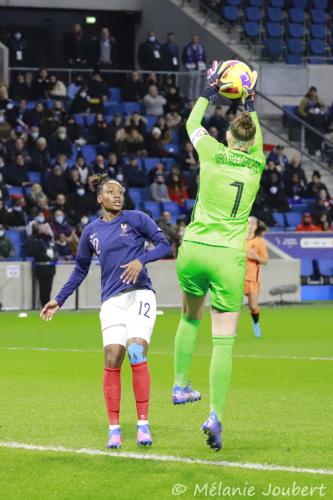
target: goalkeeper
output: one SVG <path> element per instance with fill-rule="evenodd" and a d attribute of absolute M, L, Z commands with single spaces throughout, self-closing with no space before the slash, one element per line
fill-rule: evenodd
<path fill-rule="evenodd" d="M 232 85 L 222 83 L 221 63 L 214 62 L 204 90 L 193 108 L 186 125 L 188 134 L 199 156 L 200 164 L 200 179 L 199 190 L 191 221 L 186 230 L 177 261 L 177 275 L 183 295 L 183 310 L 175 340 L 175 384 L 173 388 L 173 404 L 180 404 L 201 399 L 201 394 L 189 386 L 189 371 L 198 329 L 203 313 L 206 294 L 210 289 L 211 297 L 212 339 L 213 347 L 209 374 L 210 390 L 210 415 L 201 428 L 208 435 L 207 444 L 217 451 L 222 448 L 221 434 L 222 430 L 221 421 L 232 370 L 232 353 L 243 296 L 246 261 L 246 239 L 249 213 L 256 196 L 265 162 L 261 130 L 254 107 L 256 72 L 253 72 L 253 87 L 242 92 L 246 111 L 232 122 L 226 136 L 228 147 L 214 139 L 201 124 L 210 101 L 219 91 Z"/>

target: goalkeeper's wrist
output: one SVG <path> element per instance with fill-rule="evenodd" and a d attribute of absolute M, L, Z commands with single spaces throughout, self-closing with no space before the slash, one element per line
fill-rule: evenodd
<path fill-rule="evenodd" d="M 255 112 L 255 105 L 254 98 L 252 97 L 250 97 L 245 100 L 245 110 L 248 112 Z"/>
<path fill-rule="evenodd" d="M 218 92 L 208 86 L 206 86 L 202 91 L 200 95 L 200 96 L 205 98 L 209 100 L 211 100 L 217 93 Z"/>

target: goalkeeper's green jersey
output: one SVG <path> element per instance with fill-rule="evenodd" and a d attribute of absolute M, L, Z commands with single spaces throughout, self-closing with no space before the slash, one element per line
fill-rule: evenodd
<path fill-rule="evenodd" d="M 226 147 L 211 136 L 201 124 L 203 118 L 209 103 L 207 99 L 200 97 L 197 101 L 187 121 L 186 127 L 190 138 L 199 156 L 200 166 L 200 177 L 198 194 L 191 221 L 187 227 L 184 236 L 184 240 L 197 242 L 209 245 L 229 247 L 245 251 L 245 241 L 247 230 L 248 218 L 259 187 L 261 175 L 265 166 L 265 157 L 263 153 L 263 146 L 262 135 L 257 115 L 254 111 L 251 116 L 256 126 L 256 133 L 254 145 L 246 152 Z"/>

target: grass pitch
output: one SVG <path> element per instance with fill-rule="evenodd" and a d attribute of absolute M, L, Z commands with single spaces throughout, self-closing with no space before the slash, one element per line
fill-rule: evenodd
<path fill-rule="evenodd" d="M 173 379 L 173 340 L 179 317 L 179 310 L 166 310 L 164 315 L 158 317 L 149 355 L 152 378 L 152 393 L 150 418 L 154 442 L 152 449 L 138 449 L 136 445 L 136 417 L 129 363 L 125 361 L 122 372 L 122 392 L 121 415 L 123 442 L 122 452 L 134 452 L 140 456 L 159 455 L 208 460 L 217 464 L 181 463 L 173 461 L 140 460 L 132 458 L 75 454 L 76 449 L 104 450 L 107 436 L 107 425 L 102 390 L 103 353 L 97 312 L 60 312 L 51 323 L 43 323 L 35 312 L 20 320 L 15 313 L 0 313 L 0 498 L 6 499 L 149 499 L 186 498 L 214 496 L 225 498 L 301 498 L 305 496 L 333 498 L 333 475 L 326 474 L 263 470 L 265 464 L 314 469 L 333 469 L 333 414 L 332 391 L 333 369 L 333 310 L 331 305 L 282 308 L 262 308 L 263 339 L 257 340 L 253 337 L 250 318 L 246 309 L 242 312 L 234 358 L 233 375 L 224 420 L 224 450 L 216 454 L 207 447 L 200 426 L 208 414 L 208 373 L 211 349 L 209 316 L 208 311 L 201 326 L 191 372 L 192 385 L 203 393 L 202 402 L 175 408 L 171 403 L 171 391 Z M 71 452 L 14 449 L 2 443 L 21 443 L 71 449 Z M 259 470 L 221 466 L 220 461 L 259 464 Z M 308 488 L 303 495 L 297 488 Z"/>

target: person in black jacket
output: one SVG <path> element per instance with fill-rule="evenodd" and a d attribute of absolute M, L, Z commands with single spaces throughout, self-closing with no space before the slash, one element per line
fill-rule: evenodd
<path fill-rule="evenodd" d="M 10 86 L 10 95 L 13 100 L 21 100 L 19 99 L 29 100 L 31 95 L 31 91 L 30 87 L 25 80 L 24 76 L 22 73 L 18 73 L 15 80 Z"/>
<path fill-rule="evenodd" d="M 57 155 L 64 154 L 69 159 L 72 155 L 72 146 L 70 141 L 67 136 L 67 132 L 66 127 L 61 126 L 57 130 L 51 137 L 49 142 L 51 155 L 52 157 L 56 157 Z"/>
<path fill-rule="evenodd" d="M 66 179 L 60 166 L 56 164 L 51 172 L 47 176 L 44 183 L 44 190 L 47 195 L 51 200 L 55 200 L 58 194 L 66 194 L 68 191 L 68 187 Z"/>
<path fill-rule="evenodd" d="M 156 38 L 155 34 L 152 30 L 148 35 L 147 39 L 139 45 L 138 56 L 139 63 L 142 70 L 148 70 L 157 71 L 161 69 L 161 46 Z"/>
<path fill-rule="evenodd" d="M 141 101 L 145 94 L 146 90 L 145 84 L 141 78 L 139 71 L 133 71 L 130 75 L 125 81 L 122 93 L 124 101 Z"/>
<path fill-rule="evenodd" d="M 161 49 L 162 67 L 163 71 L 178 72 L 179 70 L 179 48 L 175 41 L 175 37 L 174 33 L 170 32 L 167 35 L 167 39 L 165 43 L 161 45 Z"/>
<path fill-rule="evenodd" d="M 6 166 L 4 170 L 5 170 L 4 175 L 7 183 L 15 186 L 26 187 L 31 185 L 28 175 L 28 168 L 24 161 L 24 157 L 21 154 L 17 155 L 14 163 L 10 166 Z"/>
<path fill-rule="evenodd" d="M 43 137 L 39 137 L 36 142 L 36 144 L 32 152 L 32 163 L 31 168 L 36 171 L 43 172 L 50 170 L 51 166 L 51 161 L 47 143 L 46 139 Z"/>
<path fill-rule="evenodd" d="M 31 94 L 33 99 L 48 99 L 49 91 L 51 87 L 50 78 L 49 79 L 48 69 L 44 68 L 40 68 L 39 72 L 32 82 L 31 90 Z"/>
<path fill-rule="evenodd" d="M 55 273 L 55 263 L 57 259 L 57 255 L 55 249 L 55 245 L 54 238 L 49 233 L 48 225 L 35 223 L 33 226 L 33 234 L 28 238 L 26 247 L 28 256 L 32 257 L 34 261 L 33 270 L 34 276 L 38 282 L 39 286 L 39 292 L 40 302 L 42 306 L 50 300 L 52 285 Z"/>
<path fill-rule="evenodd" d="M 146 170 L 144 166 L 139 166 L 138 162 L 138 158 L 135 156 L 131 156 L 129 160 L 129 164 L 124 166 L 124 171 L 125 177 L 129 187 L 146 187 L 148 184 L 148 176 Z"/>

